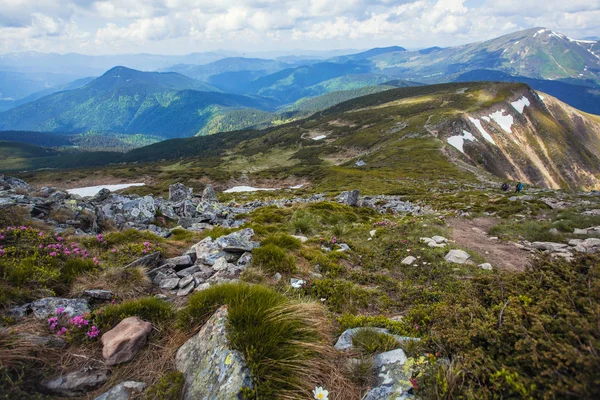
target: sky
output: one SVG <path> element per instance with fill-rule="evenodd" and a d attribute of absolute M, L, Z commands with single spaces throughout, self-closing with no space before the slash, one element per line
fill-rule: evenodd
<path fill-rule="evenodd" d="M 363 49 L 381 46 L 399 45 L 410 49 L 434 46 L 451 46 L 489 39 L 518 30 L 541 26 L 577 38 L 600 35 L 600 0 L 292 0 L 0 0 L 0 53 L 31 51 L 64 53 L 71 52 L 96 55 L 129 53 L 184 54 L 221 49 L 253 52 L 302 49 L 308 50 Z"/>

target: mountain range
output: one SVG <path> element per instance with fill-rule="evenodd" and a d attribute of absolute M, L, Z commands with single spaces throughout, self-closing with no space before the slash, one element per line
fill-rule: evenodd
<path fill-rule="evenodd" d="M 35 57 L 52 60 L 50 70 L 62 57 L 58 55 L 27 54 L 20 58 L 13 55 L 0 56 L 0 67 L 10 70 L 22 68 L 22 72 L 0 72 L 0 87 L 6 95 L 0 107 L 0 130 L 75 133 L 90 132 L 150 135 L 163 138 L 203 135 L 252 127 L 267 127 L 295 120 L 352 98 L 397 87 L 449 82 L 483 81 L 523 82 L 588 113 L 600 113 L 600 54 L 598 41 L 575 40 L 547 29 L 535 28 L 510 34 L 488 41 L 450 48 L 434 47 L 413 52 L 398 46 L 372 49 L 352 54 L 335 56 L 320 60 L 303 57 L 272 59 L 236 57 L 221 57 L 222 53 L 196 54 L 180 57 L 140 55 L 130 57 L 129 66 L 113 67 L 97 78 L 81 78 L 72 82 L 66 78 L 73 70 L 65 69 L 62 75 L 51 72 L 44 72 L 46 80 L 31 81 L 27 85 L 14 76 L 31 76 Z M 71 54 L 63 56 L 84 71 L 91 59 Z M 128 67 L 143 63 L 155 67 L 162 72 L 140 71 Z M 163 66 L 167 61 L 175 59 L 180 62 L 168 67 Z M 98 66 L 115 58 L 98 58 Z"/>

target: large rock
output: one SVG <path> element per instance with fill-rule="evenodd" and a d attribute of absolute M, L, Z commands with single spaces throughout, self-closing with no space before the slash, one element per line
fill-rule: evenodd
<path fill-rule="evenodd" d="M 449 262 L 458 264 L 462 264 L 466 263 L 470 256 L 469 254 L 462 250 L 456 249 L 452 250 L 451 250 L 444 256 L 445 260 Z"/>
<path fill-rule="evenodd" d="M 416 260 L 417 259 L 413 256 L 408 256 L 402 260 L 401 263 L 401 264 L 408 265 L 412 265 Z"/>
<path fill-rule="evenodd" d="M 134 358 L 137 353 L 145 344 L 148 336 L 152 329 L 152 324 L 141 320 L 138 316 L 124 318 L 116 327 L 102 335 L 101 340 L 103 347 L 102 355 L 106 361 L 106 364 L 110 366 L 130 361 Z"/>
<path fill-rule="evenodd" d="M 69 397 L 81 396 L 90 391 L 95 389 L 107 381 L 108 377 L 106 369 L 86 368 L 85 369 L 65 374 L 44 381 L 40 384 L 44 390 L 53 394 Z"/>
<path fill-rule="evenodd" d="M 589 238 L 582 241 L 584 242 L 579 245 L 586 249 L 587 254 L 588 253 L 595 253 L 600 252 L 600 239 L 596 238 Z"/>
<path fill-rule="evenodd" d="M 408 392 L 412 387 L 409 381 L 410 376 L 404 371 L 404 366 L 407 360 L 407 357 L 402 349 L 397 349 L 391 351 L 379 354 L 374 357 L 375 370 L 376 372 L 377 386 L 370 390 L 364 398 L 364 400 L 395 400 L 412 398 Z"/>
<path fill-rule="evenodd" d="M 0 175 L 0 189 L 20 189 L 29 191 L 34 188 L 24 181 L 20 179 L 14 177 L 10 177 L 2 175 Z"/>
<path fill-rule="evenodd" d="M 193 190 L 192 188 L 189 188 L 184 185 L 180 183 L 176 183 L 169 186 L 169 200 L 174 202 L 178 202 L 183 201 L 191 197 Z"/>
<path fill-rule="evenodd" d="M 358 203 L 360 192 L 359 190 L 354 190 L 350 191 L 343 192 L 337 197 L 337 201 L 343 204 L 345 204 L 351 206 L 358 206 Z"/>
<path fill-rule="evenodd" d="M 144 382 L 129 381 L 125 381 L 115 386 L 103 394 L 95 398 L 94 400 L 129 400 L 135 395 L 143 392 L 147 386 Z"/>
<path fill-rule="evenodd" d="M 354 335 L 362 330 L 373 330 L 379 333 L 387 334 L 392 336 L 400 343 L 408 341 L 418 341 L 419 339 L 407 337 L 403 337 L 398 335 L 391 334 L 388 330 L 383 328 L 369 327 L 359 327 L 357 328 L 352 328 L 348 329 L 341 334 L 336 343 L 334 347 L 338 350 L 345 350 L 353 348 L 352 340 Z"/>
<path fill-rule="evenodd" d="M 229 347 L 227 341 L 227 306 L 223 306 L 217 310 L 196 335 L 187 341 L 177 352 L 175 362 L 177 369 L 183 373 L 185 380 L 183 400 L 205 399 L 218 400 L 228 400 L 242 398 L 241 392 L 244 387 L 252 387 L 252 378 L 241 353 Z"/>
<path fill-rule="evenodd" d="M 64 308 L 64 314 L 70 317 L 84 314 L 90 311 L 88 301 L 84 299 L 71 299 L 50 297 L 38 300 L 30 304 L 29 307 L 37 319 L 44 319 L 55 314 L 58 308 Z"/>
<path fill-rule="evenodd" d="M 212 202 L 218 202 L 218 198 L 214 189 L 212 185 L 208 184 L 203 191 L 202 196 L 202 201 L 211 203 Z"/>
<path fill-rule="evenodd" d="M 155 267 L 161 264 L 164 258 L 160 252 L 156 252 L 144 256 L 134 261 L 126 266 L 125 268 L 130 268 L 140 266 L 151 267 L 149 268 Z"/>
<path fill-rule="evenodd" d="M 220 237 L 215 241 L 223 251 L 227 252 L 240 253 L 248 252 L 252 251 L 256 247 L 258 247 L 258 243 L 250 240 L 254 233 L 254 232 L 251 228 L 247 228 L 233 233 L 225 236 Z"/>
<path fill-rule="evenodd" d="M 568 244 L 549 242 L 534 242 L 531 244 L 534 249 L 545 251 L 558 252 L 564 251 L 568 248 Z"/>

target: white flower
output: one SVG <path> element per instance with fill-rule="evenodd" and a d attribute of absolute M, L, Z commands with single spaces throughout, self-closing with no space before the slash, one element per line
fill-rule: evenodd
<path fill-rule="evenodd" d="M 313 391 L 314 398 L 320 400 L 328 400 L 328 396 L 329 392 L 321 387 L 316 387 Z"/>

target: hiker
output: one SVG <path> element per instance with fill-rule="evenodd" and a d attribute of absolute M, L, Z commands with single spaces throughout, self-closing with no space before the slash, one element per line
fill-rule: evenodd
<path fill-rule="evenodd" d="M 501 188 L 503 192 L 507 192 L 509 188 L 509 184 L 505 182 L 505 183 L 502 184 Z"/>
<path fill-rule="evenodd" d="M 523 188 L 523 184 L 520 182 L 518 182 L 516 186 L 516 190 L 515 191 L 516 193 L 520 193 Z"/>

